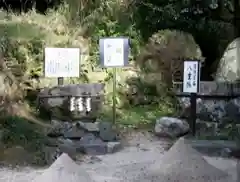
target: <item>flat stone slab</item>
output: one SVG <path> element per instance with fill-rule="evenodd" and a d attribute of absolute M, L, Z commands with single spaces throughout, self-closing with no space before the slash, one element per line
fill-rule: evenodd
<path fill-rule="evenodd" d="M 118 135 L 116 130 L 113 129 L 113 124 L 109 122 L 100 122 L 99 125 L 99 135 L 102 140 L 107 142 L 110 141 L 116 141 L 117 137 L 117 135 Z"/>
<path fill-rule="evenodd" d="M 94 155 L 103 155 L 109 153 L 113 153 L 119 150 L 121 146 L 121 143 L 119 142 L 105 142 L 99 138 L 94 135 L 90 133 L 86 135 L 78 142 L 76 142 L 77 151 L 87 153 L 85 154 Z"/>
<path fill-rule="evenodd" d="M 232 154 L 231 156 L 232 151 L 233 151 L 239 148 L 237 145 L 234 141 L 218 140 L 202 140 L 190 139 L 186 139 L 191 146 L 198 151 L 203 154 L 209 156 L 220 156 L 226 158 L 232 158 Z"/>
<path fill-rule="evenodd" d="M 70 139 L 80 139 L 85 135 L 85 131 L 83 129 L 76 127 L 78 126 L 73 126 L 73 127 L 64 133 L 64 137 Z"/>
<path fill-rule="evenodd" d="M 220 148 L 218 149 L 224 148 L 237 149 L 238 147 L 237 148 L 236 142 L 232 141 L 220 140 L 203 140 L 189 139 L 185 139 L 195 148 L 200 148 L 204 147 L 205 149 L 205 147 L 210 148 Z"/>
<path fill-rule="evenodd" d="M 99 123 L 98 122 L 90 123 L 92 122 L 87 122 L 85 123 L 80 121 L 76 123 L 80 126 L 78 127 L 80 127 L 85 130 L 89 132 L 99 132 Z"/>

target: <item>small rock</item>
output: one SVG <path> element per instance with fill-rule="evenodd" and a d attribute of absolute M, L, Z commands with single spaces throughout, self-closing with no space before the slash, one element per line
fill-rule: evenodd
<path fill-rule="evenodd" d="M 91 133 L 88 133 L 86 134 L 81 138 L 79 143 L 82 144 L 84 144 L 91 143 L 89 144 L 94 143 L 98 142 L 96 143 L 103 142 L 100 138 L 96 137 L 95 135 Z"/>
<path fill-rule="evenodd" d="M 90 155 L 104 155 L 108 153 L 108 148 L 106 143 L 91 143 L 93 144 L 88 144 L 84 145 L 84 153 Z"/>
<path fill-rule="evenodd" d="M 91 156 L 92 155 L 84 155 L 86 156 L 82 156 L 78 161 L 82 163 L 89 164 L 91 164 L 98 163 L 102 161 L 102 159 L 95 155 Z"/>
<path fill-rule="evenodd" d="M 99 123 L 97 122 L 92 123 L 90 122 L 86 122 L 86 123 L 79 121 L 78 123 L 79 127 L 80 127 L 85 130 L 89 132 L 99 132 Z"/>
<path fill-rule="evenodd" d="M 197 133 L 201 134 L 203 132 L 203 130 L 204 132 L 207 127 L 207 123 L 198 119 L 196 121 L 196 129 Z"/>
<path fill-rule="evenodd" d="M 87 154 L 94 155 L 103 155 L 107 153 L 107 143 L 106 143 L 99 138 L 92 134 L 93 133 L 89 133 L 82 137 L 82 138 L 77 144 L 77 150 L 81 152 L 83 152 Z"/>
<path fill-rule="evenodd" d="M 87 163 L 95 164 L 93 163 L 98 163 L 102 161 L 99 157 L 93 156 L 91 156 L 89 162 Z"/>
<path fill-rule="evenodd" d="M 230 121 L 231 119 L 233 123 L 234 122 L 239 123 L 240 111 L 240 98 L 236 98 L 230 101 L 226 104 L 225 109 L 227 113 L 227 117 L 230 118 Z"/>
<path fill-rule="evenodd" d="M 231 151 L 231 149 L 227 148 L 225 148 L 221 150 L 221 156 L 224 157 L 230 157 Z"/>
<path fill-rule="evenodd" d="M 80 139 L 84 136 L 85 132 L 84 130 L 76 125 L 74 126 L 70 129 L 68 131 L 64 132 L 64 138 L 73 139 Z"/>
<path fill-rule="evenodd" d="M 197 118 L 196 125 L 196 130 L 199 136 L 201 136 L 203 134 L 213 136 L 217 134 L 217 124 L 213 122 L 203 121 L 202 121 L 198 119 Z"/>
<path fill-rule="evenodd" d="M 56 137 L 63 136 L 65 132 L 69 130 L 72 126 L 69 122 L 65 122 L 54 120 L 51 121 L 52 128 L 47 132 L 47 136 L 52 137 Z"/>
<path fill-rule="evenodd" d="M 121 148 L 122 147 L 120 142 L 107 142 L 107 149 L 108 151 L 106 152 L 110 153 L 114 153 L 120 150 Z"/>
<path fill-rule="evenodd" d="M 45 143 L 42 143 L 46 146 L 51 147 L 58 147 L 59 143 L 58 139 L 54 138 L 51 138 L 50 137 L 46 138 L 43 142 Z"/>
<path fill-rule="evenodd" d="M 168 137 L 175 138 L 180 136 L 188 132 L 190 128 L 189 129 L 189 125 L 185 120 L 177 119 L 179 118 L 167 117 L 162 117 L 156 121 L 155 128 L 155 133 L 157 136 Z"/>
<path fill-rule="evenodd" d="M 113 124 L 109 122 L 100 122 L 99 125 L 99 134 L 100 138 L 104 141 L 116 141 L 117 136 L 117 132 L 113 129 Z"/>

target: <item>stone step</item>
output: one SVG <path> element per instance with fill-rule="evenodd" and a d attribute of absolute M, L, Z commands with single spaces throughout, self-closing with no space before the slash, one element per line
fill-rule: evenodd
<path fill-rule="evenodd" d="M 188 143 L 189 142 L 194 148 L 201 148 L 218 149 L 228 148 L 231 149 L 237 149 L 238 147 L 236 143 L 237 142 L 232 141 L 220 140 L 202 140 L 190 139 L 186 139 Z"/>

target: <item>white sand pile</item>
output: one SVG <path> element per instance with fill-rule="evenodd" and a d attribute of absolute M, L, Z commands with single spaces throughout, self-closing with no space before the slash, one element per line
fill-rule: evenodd
<path fill-rule="evenodd" d="M 35 178 L 32 182 L 93 182 L 93 181 L 89 174 L 72 160 L 67 154 L 62 154 L 53 164 L 40 175 Z"/>
<path fill-rule="evenodd" d="M 150 169 L 140 176 L 138 178 L 136 181 L 147 182 L 232 182 L 231 176 L 230 178 L 227 173 L 211 165 L 195 150 L 181 137 L 170 149 L 154 167 L 155 168 Z"/>

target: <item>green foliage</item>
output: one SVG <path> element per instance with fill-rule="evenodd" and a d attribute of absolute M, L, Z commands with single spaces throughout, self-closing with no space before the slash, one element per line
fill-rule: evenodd
<path fill-rule="evenodd" d="M 240 5 L 233 5 L 233 1 L 228 0 L 224 1 L 210 1 L 206 0 L 196 1 L 191 1 L 187 0 L 181 1 L 166 1 L 162 0 L 158 1 L 150 0 L 145 0 L 141 1 L 136 1 L 133 6 L 137 7 L 134 13 L 134 16 L 137 22 L 137 26 L 141 31 L 142 35 L 146 41 L 151 35 L 160 30 L 167 29 L 172 29 L 181 30 L 189 33 L 194 36 L 195 39 L 205 56 L 207 56 L 208 66 L 203 68 L 205 72 L 215 72 L 219 61 L 228 43 L 232 41 L 239 33 L 239 26 L 234 26 L 234 9 L 239 13 Z"/>
<path fill-rule="evenodd" d="M 3 43 L 2 41 L 2 46 L 4 47 L 3 51 L 4 59 L 5 57 L 7 67 L 11 70 L 12 74 L 15 76 L 16 80 L 14 80 L 20 83 L 27 84 L 27 82 L 31 81 L 31 77 L 35 75 L 39 77 L 42 75 L 43 61 L 42 62 L 43 57 L 43 53 L 42 48 L 44 44 L 44 42 L 43 41 L 39 39 L 23 40 L 20 41 L 12 39 L 8 39 Z"/>
<path fill-rule="evenodd" d="M 84 54 L 90 54 L 81 60 L 82 66 L 81 78 L 77 79 L 71 79 L 69 83 L 84 82 L 93 82 L 92 77 L 93 71 L 99 63 L 99 38 L 106 37 L 114 37 L 125 36 L 130 38 L 131 48 L 130 62 L 132 66 L 136 65 L 140 68 L 135 76 L 131 78 L 128 77 L 124 80 L 118 81 L 118 106 L 127 101 L 138 100 L 132 105 L 151 104 L 157 106 L 164 103 L 165 108 L 172 108 L 175 103 L 171 91 L 171 83 L 173 79 L 181 78 L 182 60 L 187 59 L 202 59 L 200 50 L 193 37 L 189 34 L 178 31 L 164 30 L 162 29 L 171 28 L 180 29 L 188 31 L 193 29 L 197 32 L 204 31 L 209 35 L 209 32 L 214 33 L 222 26 L 213 19 L 207 21 L 200 16 L 187 14 L 187 16 L 181 14 L 183 10 L 192 6 L 191 2 L 184 3 L 181 1 L 157 1 L 145 0 L 138 4 L 130 1 L 110 0 L 85 1 L 71 0 L 65 0 L 63 4 L 57 9 L 51 10 L 45 15 L 41 15 L 33 11 L 21 15 L 9 14 L 3 13 L 8 21 L 1 21 L 0 24 L 1 29 L 0 34 L 3 38 L 0 43 L 3 48 L 4 56 L 8 67 L 12 72 L 18 82 L 25 86 L 27 89 L 36 87 L 33 77 L 41 77 L 43 72 L 43 61 L 44 57 L 43 52 L 45 46 L 80 47 Z M 104 70 L 104 78 L 98 79 L 107 84 L 107 100 L 111 100 L 112 74 L 111 70 Z M 148 41 L 144 42 L 143 36 L 147 35 Z M 49 86 L 44 83 L 40 86 Z M 149 34 L 143 34 L 144 31 Z"/>
<path fill-rule="evenodd" d="M 142 39 L 139 30 L 136 29 L 132 14 L 133 9 L 124 2 L 120 1 L 99 0 L 93 3 L 89 2 L 73 1 L 67 1 L 55 10 L 49 10 L 46 15 L 41 15 L 33 11 L 19 15 L 13 13 L 7 14 L 8 21 L 1 21 L 0 24 L 3 28 L 0 32 L 2 38 L 0 41 L 3 55 L 8 69 L 13 76 L 11 81 L 18 83 L 22 88 L 24 96 L 39 87 L 44 87 L 49 85 L 46 79 L 42 78 L 43 74 L 44 51 L 44 47 L 48 46 L 65 47 L 80 47 L 84 58 L 81 61 L 81 78 L 66 80 L 66 82 L 74 83 L 85 82 L 92 82 L 91 77 L 95 73 L 91 71 L 97 67 L 99 60 L 99 38 L 104 37 L 112 37 L 125 36 L 131 38 L 131 51 L 130 60 L 132 63 L 140 50 Z M 107 75 L 102 80 L 111 88 L 112 75 L 110 70 L 104 70 L 103 75 Z M 111 90 L 107 89 L 106 100 L 110 100 L 111 96 Z M 120 85 L 124 84 L 122 79 Z M 6 12 L 0 12 L 6 14 Z"/>
<path fill-rule="evenodd" d="M 49 11 L 47 15 L 40 15 L 33 11 L 21 15 L 9 14 L 8 21 L 0 21 L 0 27 L 3 27 L 0 32 L 1 38 L 0 42 L 3 55 L 5 61 L 8 69 L 10 70 L 15 78 L 14 82 L 19 82 L 26 89 L 34 89 L 39 86 L 45 86 L 45 80 L 41 79 L 43 83 L 36 84 L 43 75 L 44 47 L 48 46 L 65 47 L 78 47 L 82 48 L 84 44 L 83 40 L 80 35 L 78 27 L 69 26 L 68 18 L 68 14 L 69 6 L 64 4 L 56 11 Z M 81 77 L 76 81 L 82 81 L 88 80 L 88 78 L 83 64 L 82 68 Z"/>
<path fill-rule="evenodd" d="M 177 1 L 166 1 L 162 0 L 158 1 L 150 0 L 144 0 L 134 4 L 137 8 L 137 16 L 140 16 L 143 21 L 138 23 L 141 28 L 148 36 L 160 29 L 170 28 L 179 29 L 186 31 L 190 31 L 192 33 L 198 31 L 202 24 L 205 26 L 205 30 L 208 31 L 213 28 L 216 33 L 222 31 L 217 29 L 221 23 L 222 24 L 229 23 L 229 20 L 233 20 L 233 5 L 231 0 L 223 1 L 209 1 L 205 0 L 196 2 L 191 0 Z M 147 26 L 145 30 L 142 26 Z M 206 28 L 206 25 L 209 25 L 209 28 Z"/>
<path fill-rule="evenodd" d="M 139 49 L 142 43 L 142 38 L 141 38 L 139 30 L 137 30 L 135 26 L 134 21 L 131 16 L 132 13 L 131 10 L 124 6 L 123 1 L 111 1 L 103 0 L 98 5 L 90 15 L 85 18 L 83 25 L 88 27 L 87 35 L 91 37 L 90 62 L 97 64 L 99 64 L 99 38 L 108 37 L 126 37 L 130 38 L 131 42 L 131 54 L 130 61 L 134 59 L 134 57 L 139 53 Z"/>
<path fill-rule="evenodd" d="M 13 76 L 11 81 L 17 84 L 16 90 L 24 90 L 20 93 L 25 96 L 29 90 L 35 91 L 37 87 L 52 86 L 46 80 L 41 78 L 43 75 L 44 47 L 48 46 L 65 47 L 78 47 L 82 50 L 81 69 L 81 77 L 77 79 L 69 79 L 69 83 L 93 82 L 100 81 L 106 83 L 106 104 L 103 111 L 102 118 L 111 118 L 112 80 L 113 76 L 111 69 L 104 69 L 101 76 L 97 75 L 97 79 L 93 79 L 94 71 L 99 63 L 99 38 L 106 37 L 129 37 L 131 46 L 130 65 L 136 69 L 134 76 L 128 75 L 127 71 L 118 71 L 117 92 L 117 121 L 120 125 L 134 127 L 153 125 L 157 117 L 175 115 L 178 106 L 172 90 L 172 80 L 181 80 L 183 67 L 183 59 L 196 59 L 203 60 L 201 51 L 196 41 L 203 47 L 211 46 L 210 48 L 218 46 L 219 38 L 225 38 L 226 31 L 232 28 L 230 21 L 222 21 L 223 13 L 206 8 L 206 1 L 201 1 L 197 8 L 191 1 L 163 0 L 158 1 L 148 0 L 139 1 L 111 0 L 82 1 L 77 0 L 65 0 L 63 4 L 56 9 L 50 10 L 44 16 L 33 11 L 19 15 L 0 11 L 0 45 L 7 68 Z M 40 146 L 44 139 L 34 126 L 30 125 L 28 120 L 15 116 L 0 119 L 4 129 L 3 140 L 7 145 L 20 145 L 41 151 Z M 0 116 L 4 115 L 9 108 L 2 105 L 4 109 Z M 200 9 L 204 9 L 203 13 L 198 13 Z M 11 106 L 14 106 L 13 102 L 9 102 Z"/>
<path fill-rule="evenodd" d="M 165 104 L 157 104 L 153 105 L 142 105 L 135 107 L 137 106 L 131 106 L 123 108 L 117 108 L 117 121 L 116 121 L 119 126 L 119 128 L 124 128 L 122 129 L 128 128 L 145 129 L 147 128 L 152 129 L 157 117 L 166 116 L 171 116 L 174 114 L 175 110 L 171 107 Z M 112 118 L 112 112 L 111 108 L 108 107 L 104 109 L 102 115 L 101 113 L 101 118 L 104 120 L 108 120 Z"/>

